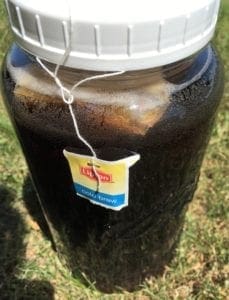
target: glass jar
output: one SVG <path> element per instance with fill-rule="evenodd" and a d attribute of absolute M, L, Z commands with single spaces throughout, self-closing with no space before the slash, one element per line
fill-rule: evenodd
<path fill-rule="evenodd" d="M 5 103 L 22 147 L 42 208 L 46 215 L 59 255 L 76 275 L 80 271 L 101 290 L 111 292 L 118 286 L 130 290 L 134 289 L 148 276 L 161 274 L 166 264 L 170 261 L 181 232 L 187 205 L 191 201 L 197 185 L 201 165 L 222 93 L 223 81 L 221 64 L 215 51 L 210 44 L 195 55 L 165 66 L 137 71 L 128 71 L 118 76 L 95 80 L 84 84 L 75 91 L 73 107 L 81 134 L 88 140 L 96 151 L 99 158 L 110 161 L 117 160 L 125 156 L 129 151 L 140 154 L 141 159 L 129 170 L 129 201 L 128 206 L 116 211 L 96 205 L 76 194 L 68 163 L 62 151 L 69 148 L 78 153 L 89 153 L 84 144 L 77 138 L 68 107 L 63 101 L 58 88 L 52 78 L 42 69 L 33 56 L 22 50 L 19 46 L 13 45 L 6 57 L 3 69 L 2 81 Z M 63 83 L 70 86 L 77 81 L 99 73 L 60 66 L 59 75 Z M 48 68 L 56 67 L 50 63 Z"/>

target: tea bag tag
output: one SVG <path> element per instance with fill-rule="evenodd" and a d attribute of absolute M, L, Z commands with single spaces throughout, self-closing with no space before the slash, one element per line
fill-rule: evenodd
<path fill-rule="evenodd" d="M 127 157 L 118 160 L 110 161 L 100 159 L 87 155 L 78 154 L 74 152 L 71 152 L 65 149 L 64 154 L 68 161 L 77 195 L 78 195 L 88 200 L 92 203 L 103 207 L 117 211 L 121 210 L 124 207 L 128 206 L 129 188 L 129 168 L 135 164 L 140 159 L 140 155 L 134 153 Z M 99 177 L 100 183 L 98 188 L 97 179 L 94 170 L 96 167 L 96 172 Z"/>

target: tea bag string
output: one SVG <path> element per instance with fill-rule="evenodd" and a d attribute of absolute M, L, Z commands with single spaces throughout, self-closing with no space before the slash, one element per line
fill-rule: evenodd
<path fill-rule="evenodd" d="M 66 33 L 66 48 L 64 52 L 63 56 L 60 61 L 56 66 L 54 72 L 53 72 L 43 63 L 39 57 L 36 57 L 36 60 L 39 64 L 54 80 L 56 84 L 59 88 L 61 93 L 61 96 L 63 100 L 68 106 L 73 123 L 77 137 L 90 151 L 92 154 L 92 168 L 95 176 L 97 180 L 97 191 L 100 185 L 100 177 L 96 169 L 95 164 L 95 160 L 97 159 L 97 155 L 93 147 L 80 132 L 78 124 L 73 108 L 73 104 L 75 100 L 74 96 L 74 92 L 77 88 L 83 84 L 94 80 L 106 78 L 121 75 L 126 71 L 119 71 L 101 74 L 88 77 L 81 80 L 77 82 L 69 89 L 62 83 L 58 76 L 58 72 L 60 68 L 65 62 L 68 58 L 71 51 L 71 45 L 72 29 L 71 12 L 69 11 L 70 26 L 68 28 L 70 29 Z"/>
<path fill-rule="evenodd" d="M 73 108 L 73 104 L 75 100 L 73 93 L 76 88 L 85 83 L 93 80 L 105 78 L 119 75 L 124 73 L 124 71 L 119 71 L 111 73 L 107 73 L 88 77 L 79 81 L 73 85 L 71 89 L 69 89 L 63 85 L 61 81 L 55 73 L 55 71 L 53 72 L 43 63 L 39 57 L 35 57 L 37 61 L 40 65 L 55 81 L 60 90 L 62 99 L 68 106 L 72 119 L 76 134 L 79 140 L 81 140 L 85 146 L 89 149 L 92 154 L 92 166 L 94 174 L 96 177 L 98 185 L 97 188 L 99 188 L 100 184 L 100 178 L 95 166 L 95 159 L 97 159 L 97 155 L 94 149 L 90 143 L 84 138 L 80 132 L 78 124 Z"/>

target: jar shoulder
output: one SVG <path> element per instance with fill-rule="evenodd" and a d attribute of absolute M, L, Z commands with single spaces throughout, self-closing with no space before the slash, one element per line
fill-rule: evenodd
<path fill-rule="evenodd" d="M 95 129 L 103 132 L 104 136 L 124 135 L 145 136 L 154 128 L 158 128 L 166 134 L 179 129 L 179 133 L 186 130 L 186 128 L 195 127 L 213 117 L 220 101 L 223 83 L 222 65 L 214 49 L 209 45 L 205 50 L 201 51 L 189 67 L 182 71 L 171 75 L 171 68 L 162 68 L 155 74 L 151 76 L 141 77 L 141 84 L 134 85 L 131 77 L 122 77 L 118 80 L 111 81 L 103 86 L 99 85 L 79 87 L 75 92 L 75 101 L 74 106 L 79 124 L 86 136 L 92 136 Z M 7 93 L 6 101 L 10 101 L 13 108 L 15 118 L 25 126 L 32 127 L 33 123 L 37 130 L 43 131 L 43 125 L 46 124 L 45 128 L 54 134 L 72 131 L 72 121 L 66 105 L 61 98 L 61 94 L 53 79 L 38 66 L 33 58 L 14 45 L 6 57 L 5 68 L 3 78 Z M 128 81 L 132 80 L 130 88 Z M 134 80 L 138 81 L 135 75 Z"/>
<path fill-rule="evenodd" d="M 147 70 L 134 74 L 128 72 L 122 76 L 118 76 L 118 80 L 104 81 L 104 84 L 95 80 L 92 85 L 87 86 L 84 84 L 75 91 L 76 98 L 81 99 L 87 102 L 98 102 L 99 97 L 101 104 L 107 103 L 116 104 L 128 104 L 130 109 L 136 109 L 135 100 L 139 98 L 143 99 L 147 98 L 147 102 L 154 102 L 154 106 L 161 100 L 164 102 L 170 101 L 173 95 L 182 93 L 187 89 L 194 94 L 195 90 L 191 87 L 195 85 L 200 88 L 204 85 L 208 85 L 210 92 L 222 85 L 222 64 L 214 48 L 210 45 L 195 56 L 190 65 L 191 58 L 186 60 L 182 65 L 174 68 L 174 65 L 162 67 L 151 73 Z M 9 51 L 6 57 L 4 66 L 5 72 L 8 72 L 8 78 L 12 80 L 16 85 L 43 96 L 60 96 L 60 91 L 53 78 L 38 65 L 35 58 L 14 44 Z M 60 78 L 64 86 L 70 88 L 72 84 L 77 82 L 78 76 L 73 72 L 64 71 L 60 72 Z M 86 77 L 87 73 L 80 72 L 81 79 Z M 124 98 L 129 96 L 129 99 Z M 186 64 L 188 66 L 185 70 Z"/>

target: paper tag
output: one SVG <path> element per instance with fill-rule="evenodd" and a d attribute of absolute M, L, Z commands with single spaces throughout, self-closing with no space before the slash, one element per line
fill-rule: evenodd
<path fill-rule="evenodd" d="M 130 156 L 114 161 L 109 161 L 93 158 L 88 155 L 84 155 L 64 150 L 64 154 L 68 161 L 70 167 L 75 189 L 77 194 L 78 195 L 89 200 L 93 203 L 112 210 L 119 210 L 128 205 L 129 179 L 129 168 L 133 165 L 140 159 L 140 155 L 132 152 Z M 98 187 L 98 181 L 95 173 L 93 169 L 93 163 L 97 174 L 99 176 L 100 182 Z"/>

